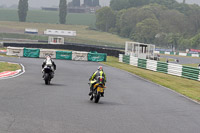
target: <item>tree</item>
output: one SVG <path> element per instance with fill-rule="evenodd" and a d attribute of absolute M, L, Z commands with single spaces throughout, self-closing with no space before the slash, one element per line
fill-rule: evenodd
<path fill-rule="evenodd" d="M 183 33 L 187 31 L 187 25 L 186 27 L 187 23 L 187 19 L 186 21 L 184 14 L 181 13 L 176 10 L 168 10 L 170 9 L 166 10 L 162 12 L 160 12 L 160 16 L 159 21 L 160 19 L 160 24 L 162 27 L 163 32 L 168 33 Z"/>
<path fill-rule="evenodd" d="M 192 48 L 200 48 L 200 33 L 198 34 L 191 39 L 192 41 Z"/>
<path fill-rule="evenodd" d="M 111 0 L 110 3 L 110 7 L 114 10 L 118 10 L 118 11 L 122 9 L 125 9 L 129 7 L 129 0 Z"/>
<path fill-rule="evenodd" d="M 28 0 L 19 0 L 18 9 L 18 13 L 19 21 L 21 22 L 25 22 L 26 20 L 28 9 Z"/>
<path fill-rule="evenodd" d="M 178 48 L 179 50 L 183 50 L 187 49 L 192 48 L 192 40 L 190 39 L 185 39 L 182 37 L 180 37 L 178 42 L 179 46 Z"/>
<path fill-rule="evenodd" d="M 138 23 L 137 22 L 136 28 L 137 29 L 133 31 L 132 39 L 140 42 L 147 43 L 154 43 L 155 37 L 156 35 L 159 31 L 160 26 L 159 25 L 159 21 L 156 19 L 155 19 L 150 18 L 146 19 Z"/>
<path fill-rule="evenodd" d="M 200 30 L 199 31 L 200 27 L 200 7 L 196 5 L 191 5 L 191 9 L 192 10 L 188 11 L 188 19 L 190 22 L 189 21 L 190 25 L 190 26 L 192 29 L 193 34 L 197 34 Z"/>
<path fill-rule="evenodd" d="M 179 5 L 177 1 L 175 0 L 150 0 L 150 3 L 156 3 L 162 5 L 163 5 L 168 8 L 171 9 L 177 8 L 175 7 Z"/>
<path fill-rule="evenodd" d="M 167 37 L 168 39 L 168 45 L 170 46 L 171 45 L 172 50 L 176 50 L 179 46 L 178 47 L 178 42 L 181 36 L 179 33 L 169 33 Z"/>
<path fill-rule="evenodd" d="M 137 7 L 149 4 L 150 2 L 150 0 L 129 0 L 129 4 L 133 7 Z"/>
<path fill-rule="evenodd" d="M 96 25 L 97 29 L 107 32 L 111 29 L 114 28 L 115 28 L 116 20 L 116 16 L 113 10 L 109 7 L 105 7 L 100 9 L 96 12 L 96 19 L 97 17 L 96 21 Z"/>
<path fill-rule="evenodd" d="M 144 20 L 145 19 L 149 18 L 154 19 L 156 19 L 156 17 L 154 13 L 153 9 L 157 8 L 155 7 L 149 6 L 145 6 L 141 8 L 130 8 L 126 10 L 124 10 L 120 17 L 116 17 L 120 19 L 117 20 L 117 30 L 120 36 L 124 37 L 128 37 L 133 36 L 130 34 L 132 34 L 131 32 L 136 30 L 136 27 L 137 23 L 138 23 Z"/>
<path fill-rule="evenodd" d="M 60 24 L 65 24 L 66 23 L 67 9 L 67 4 L 66 0 L 60 0 L 59 7 L 59 20 Z"/>

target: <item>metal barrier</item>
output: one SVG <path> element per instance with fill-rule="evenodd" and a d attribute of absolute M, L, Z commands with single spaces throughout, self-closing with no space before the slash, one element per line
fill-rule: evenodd
<path fill-rule="evenodd" d="M 39 57 L 41 58 L 45 58 L 48 54 L 49 56 L 50 54 L 51 58 L 56 58 L 56 50 L 40 49 L 40 53 Z"/>
<path fill-rule="evenodd" d="M 95 53 L 95 55 L 89 56 L 89 52 L 76 51 L 59 51 L 48 49 L 41 49 L 27 48 L 11 47 L 7 47 L 7 55 L 11 55 L 24 57 L 37 58 L 44 58 L 48 55 L 49 55 L 53 58 L 58 59 L 70 60 L 81 61 L 90 61 L 97 62 L 106 61 L 107 55 L 108 54 L 100 53 Z"/>
<path fill-rule="evenodd" d="M 23 52 L 24 48 L 22 47 L 7 47 L 7 55 L 16 56 L 23 56 Z"/>

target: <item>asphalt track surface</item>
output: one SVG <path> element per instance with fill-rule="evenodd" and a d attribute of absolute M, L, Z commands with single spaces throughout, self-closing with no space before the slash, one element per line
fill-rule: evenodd
<path fill-rule="evenodd" d="M 164 54 L 160 55 L 160 57 L 169 58 L 167 59 L 174 58 L 172 59 L 177 59 L 180 61 L 178 63 L 174 61 L 170 61 L 170 63 L 183 64 L 200 64 L 200 58 L 194 57 L 196 58 L 194 58 L 187 56 L 180 56 L 166 55 L 162 55 Z"/>
<path fill-rule="evenodd" d="M 200 104 L 194 102 L 166 88 L 147 81 L 143 79 L 124 71 L 114 68 L 108 66 L 104 66 L 108 81 L 106 90 L 105 97 L 100 99 L 100 103 L 96 104 L 90 101 L 88 95 L 89 88 L 88 84 L 88 79 L 92 72 L 96 70 L 99 64 L 93 62 L 71 61 L 55 60 L 57 67 L 56 73 L 51 85 L 45 85 L 42 79 L 41 69 L 42 59 L 24 58 L 14 58 L 0 57 L 0 60 L 21 63 L 25 66 L 26 72 L 22 75 L 15 78 L 4 80 L 0 80 L 0 133 L 200 133 Z"/>

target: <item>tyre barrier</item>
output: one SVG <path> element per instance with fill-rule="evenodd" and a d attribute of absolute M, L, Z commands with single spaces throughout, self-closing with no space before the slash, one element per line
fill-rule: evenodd
<path fill-rule="evenodd" d="M 91 52 L 73 51 L 59 51 L 48 49 L 29 48 L 19 47 L 7 47 L 7 55 L 12 55 L 21 57 L 38 58 L 44 58 L 48 55 L 55 59 L 69 60 L 82 61 L 88 61 L 99 62 L 106 61 L 107 55 L 108 54 L 103 53 Z"/>
<path fill-rule="evenodd" d="M 172 75 L 181 77 L 198 81 L 200 81 L 200 69 L 198 68 L 186 66 L 180 65 L 181 64 L 168 63 L 157 61 L 145 59 L 141 59 L 133 56 L 123 55 L 124 54 L 119 54 L 119 62 L 121 62 L 135 66 L 139 68 L 141 68 L 149 70 L 163 73 Z"/>

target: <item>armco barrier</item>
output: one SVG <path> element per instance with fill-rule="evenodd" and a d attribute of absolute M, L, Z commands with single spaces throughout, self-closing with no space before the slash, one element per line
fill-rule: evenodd
<path fill-rule="evenodd" d="M 107 47 L 91 45 L 80 44 L 70 43 L 66 43 L 61 45 L 57 44 L 45 44 L 29 43 L 16 43 L 4 42 L 4 47 L 10 47 L 8 46 L 15 47 L 21 47 L 32 48 L 36 48 L 53 49 L 63 49 L 79 51 L 86 51 L 88 52 L 93 51 L 97 51 L 99 53 L 105 53 L 109 56 L 113 56 L 118 57 L 120 53 L 121 54 L 124 54 L 124 52 L 117 49 L 111 47 Z"/>
<path fill-rule="evenodd" d="M 23 56 L 23 52 L 24 48 L 18 47 L 7 47 L 7 55 L 16 56 Z"/>
<path fill-rule="evenodd" d="M 88 61 L 92 61 L 97 62 L 102 61 L 106 61 L 107 55 L 108 54 L 100 53 L 88 53 Z"/>
<path fill-rule="evenodd" d="M 136 57 L 125 55 L 119 54 L 119 62 L 124 62 L 124 63 L 132 65 L 140 68 L 147 69 L 153 71 L 164 73 L 168 74 L 182 77 L 194 80 L 200 81 L 200 69 L 192 67 L 180 65 L 180 64 L 167 63 L 163 62 L 145 59 L 140 59 Z"/>
<path fill-rule="evenodd" d="M 50 54 L 51 58 L 56 58 L 56 51 L 55 50 L 41 49 L 40 48 L 40 53 L 39 57 L 41 58 L 45 58 L 48 54 L 49 56 Z"/>
<path fill-rule="evenodd" d="M 72 51 L 56 51 L 56 59 L 70 60 L 72 60 Z"/>
<path fill-rule="evenodd" d="M 88 52 L 72 51 L 72 60 L 81 61 L 88 61 Z"/>
<path fill-rule="evenodd" d="M 91 53 L 79 51 L 57 51 L 53 50 L 43 49 L 20 48 L 20 51 L 21 50 L 20 56 L 36 58 L 44 58 L 48 55 L 51 55 L 52 58 L 68 60 L 83 61 L 98 61 L 98 62 L 102 61 L 106 61 L 107 55 L 108 54 L 102 53 Z M 12 55 L 13 51 L 19 48 L 12 47 L 8 47 L 9 50 L 8 51 L 9 53 L 8 54 Z M 14 55 L 16 55 L 15 53 Z"/>
<path fill-rule="evenodd" d="M 25 57 L 38 58 L 39 58 L 40 53 L 40 49 L 36 49 L 24 48 L 24 51 L 23 56 Z"/>

